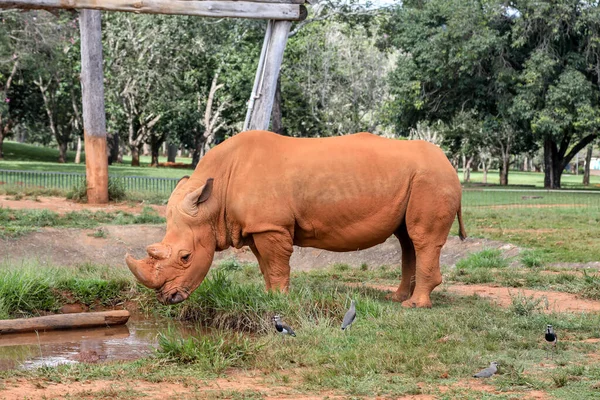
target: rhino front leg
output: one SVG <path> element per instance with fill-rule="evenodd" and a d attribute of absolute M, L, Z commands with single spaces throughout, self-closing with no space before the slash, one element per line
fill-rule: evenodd
<path fill-rule="evenodd" d="M 254 245 L 259 255 L 259 264 L 267 283 L 267 290 L 278 290 L 286 292 L 289 290 L 290 274 L 290 267 L 289 262 L 293 249 L 293 243 L 291 237 L 288 233 L 274 232 L 265 232 L 263 233 L 253 234 Z"/>

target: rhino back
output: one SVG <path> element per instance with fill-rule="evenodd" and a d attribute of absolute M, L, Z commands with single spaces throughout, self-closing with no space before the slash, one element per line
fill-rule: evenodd
<path fill-rule="evenodd" d="M 365 133 L 330 138 L 306 139 L 285 137 L 270 132 L 253 131 L 242 133 L 229 140 L 227 145 L 210 155 L 219 160 L 220 170 L 228 170 L 226 201 L 228 217 L 234 219 L 244 235 L 271 230 L 284 229 L 293 233 L 295 244 L 344 251 L 370 247 L 386 240 L 403 221 L 413 182 L 426 180 L 435 182 L 437 190 L 460 193 L 460 185 L 454 170 L 441 150 L 427 142 L 391 140 Z"/>

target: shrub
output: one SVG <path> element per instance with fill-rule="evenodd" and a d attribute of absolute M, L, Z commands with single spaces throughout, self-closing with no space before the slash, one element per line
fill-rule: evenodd
<path fill-rule="evenodd" d="M 124 182 L 122 178 L 109 177 L 108 184 L 108 191 L 109 201 L 121 201 L 126 199 L 126 187 Z M 67 193 L 66 198 L 78 202 L 87 202 L 87 181 L 85 178 L 77 184 Z"/>

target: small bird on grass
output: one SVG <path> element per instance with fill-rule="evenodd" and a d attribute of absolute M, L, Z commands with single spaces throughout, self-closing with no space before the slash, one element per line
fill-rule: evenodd
<path fill-rule="evenodd" d="M 296 337 L 296 335 L 292 328 L 287 325 L 282 323 L 279 315 L 274 315 L 273 320 L 274 324 L 277 331 L 279 333 L 282 335 L 288 335 L 294 337 Z"/>
<path fill-rule="evenodd" d="M 346 313 L 345 313 L 341 327 L 342 330 L 346 330 L 346 328 L 350 328 L 356 317 L 355 300 L 351 300 L 351 304 L 350 307 Z"/>
<path fill-rule="evenodd" d="M 557 337 L 556 333 L 555 333 L 552 325 L 547 325 L 545 336 L 545 340 L 552 345 L 552 353 L 553 354 L 557 344 Z"/>
<path fill-rule="evenodd" d="M 488 378 L 494 375 L 497 371 L 497 362 L 491 362 L 489 367 L 484 369 L 473 375 L 473 377 L 478 378 Z"/>

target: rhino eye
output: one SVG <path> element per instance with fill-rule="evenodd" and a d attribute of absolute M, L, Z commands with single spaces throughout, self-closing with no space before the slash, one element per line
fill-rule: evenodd
<path fill-rule="evenodd" d="M 191 253 L 188 254 L 181 257 L 181 260 L 183 263 L 187 263 L 189 261 L 191 254 Z"/>

